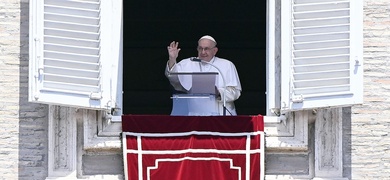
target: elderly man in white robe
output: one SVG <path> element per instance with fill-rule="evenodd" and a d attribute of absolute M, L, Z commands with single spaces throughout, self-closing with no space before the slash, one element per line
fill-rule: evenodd
<path fill-rule="evenodd" d="M 237 115 L 234 103 L 240 96 L 242 90 L 239 78 L 235 65 L 230 61 L 226 59 L 220 58 L 215 56 L 218 50 L 216 40 L 212 37 L 208 35 L 205 35 L 198 40 L 198 45 L 197 49 L 198 53 L 198 57 L 195 59 L 200 59 L 202 62 L 196 62 L 189 58 L 184 59 L 179 62 L 177 62 L 178 55 L 180 50 L 179 43 L 174 41 L 167 47 L 169 56 L 169 59 L 166 67 L 165 74 L 169 80 L 174 89 L 178 91 L 188 92 L 188 89 L 184 88 L 177 75 L 169 74 L 172 72 L 216 72 L 220 73 L 216 82 L 215 86 L 218 91 L 217 93 L 218 97 L 216 100 L 218 105 L 218 110 L 220 115 L 224 114 L 224 97 L 225 99 L 225 104 L 227 112 L 226 115 Z"/>

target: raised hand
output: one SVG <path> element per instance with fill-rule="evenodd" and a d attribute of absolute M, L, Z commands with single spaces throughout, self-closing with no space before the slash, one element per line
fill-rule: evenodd
<path fill-rule="evenodd" d="M 180 43 L 173 41 L 172 41 L 168 47 L 167 47 L 169 58 L 169 66 L 172 67 L 176 62 L 176 60 L 178 56 L 179 52 L 182 49 L 178 48 L 178 44 Z"/>

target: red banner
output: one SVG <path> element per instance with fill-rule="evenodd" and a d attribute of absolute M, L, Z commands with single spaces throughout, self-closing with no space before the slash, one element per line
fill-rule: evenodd
<path fill-rule="evenodd" d="M 123 139 L 123 148 L 125 171 L 125 175 L 126 179 L 135 180 L 196 180 L 200 179 L 215 180 L 259 180 L 264 179 L 264 125 L 262 116 L 156 116 L 126 115 L 122 117 Z"/>

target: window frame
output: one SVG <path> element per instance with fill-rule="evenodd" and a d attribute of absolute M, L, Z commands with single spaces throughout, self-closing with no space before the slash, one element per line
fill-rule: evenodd
<path fill-rule="evenodd" d="M 292 0 L 286 1 L 275 1 L 267 0 L 267 53 L 266 57 L 267 71 L 267 79 L 266 83 L 267 95 L 267 116 L 279 116 L 282 112 L 337 106 L 345 106 L 355 104 L 362 103 L 362 67 L 363 63 L 362 58 L 362 0 L 350 1 L 351 31 L 351 59 L 351 79 L 351 97 L 342 96 L 335 100 L 330 100 L 325 95 L 316 102 L 294 103 L 291 94 L 292 74 L 291 70 L 292 58 L 291 51 L 292 27 L 290 19 L 292 18 Z M 122 85 L 123 59 L 122 55 L 123 49 L 123 27 L 122 2 L 117 0 L 112 3 L 101 1 L 101 28 L 100 32 L 101 42 L 101 71 L 102 82 L 100 85 L 102 88 L 101 97 L 95 97 L 92 92 L 89 96 L 80 97 L 79 95 L 52 92 L 48 93 L 41 91 L 42 85 L 42 78 L 40 73 L 45 71 L 42 66 L 44 56 L 43 51 L 43 31 L 44 25 L 43 21 L 44 1 L 39 0 L 31 4 L 30 25 L 30 68 L 29 100 L 35 102 L 68 106 L 74 106 L 80 108 L 103 110 L 107 110 L 109 114 L 113 114 L 118 119 L 122 114 Z M 278 11 L 289 12 L 277 14 L 275 7 L 281 7 Z M 311 106 L 304 106 L 309 103 Z"/>
<path fill-rule="evenodd" d="M 266 57 L 267 69 L 267 112 L 265 116 L 266 129 L 269 138 L 276 137 L 274 141 L 278 143 L 271 143 L 270 147 L 279 144 L 289 144 L 291 141 L 294 146 L 298 148 L 304 147 L 308 144 L 303 135 L 307 133 L 307 121 L 311 118 L 310 111 L 285 112 L 281 113 L 281 87 L 287 78 L 281 75 L 281 64 L 286 61 L 283 57 L 281 51 L 283 42 L 281 33 L 282 23 L 282 3 L 287 3 L 280 0 L 279 1 L 267 0 L 267 53 Z M 106 5 L 102 9 L 102 24 L 110 24 L 113 18 L 112 14 L 120 15 L 120 20 L 114 22 L 117 26 L 110 26 L 102 29 L 105 33 L 102 34 L 103 42 L 111 37 L 109 32 L 113 32 L 117 30 L 116 34 L 120 35 L 105 44 L 108 46 L 103 46 L 104 51 L 118 51 L 116 55 L 111 57 L 107 55 L 101 58 L 105 59 L 103 66 L 112 68 L 104 73 L 110 72 L 109 76 L 105 76 L 106 85 L 115 86 L 117 95 L 111 103 L 115 103 L 109 111 L 103 110 L 101 108 L 77 106 L 76 107 L 89 110 L 84 113 L 92 113 L 91 109 L 96 111 L 98 115 L 97 119 L 91 118 L 87 115 L 82 117 L 88 122 L 85 127 L 85 138 L 91 140 L 86 142 L 85 146 L 93 148 L 98 146 L 107 137 L 115 137 L 119 136 L 120 128 L 120 117 L 122 114 L 122 85 L 123 59 L 122 55 L 123 47 L 123 27 L 122 4 L 118 3 Z M 41 25 L 38 19 L 40 15 L 36 11 L 42 10 L 41 1 L 31 2 L 30 21 L 30 31 L 32 35 L 30 38 L 30 78 L 34 78 L 37 71 L 36 62 L 33 60 L 38 56 L 34 48 L 38 31 L 36 24 Z M 360 0 L 350 2 L 353 6 L 351 14 L 362 19 L 361 9 L 354 9 L 362 7 L 362 2 Z M 360 31 L 355 31 L 353 37 L 357 37 L 357 39 L 351 38 L 351 42 L 357 44 L 362 41 Z M 354 79 L 354 83 L 359 84 L 358 89 L 362 91 L 362 81 L 358 79 Z M 362 53 L 362 47 L 358 46 L 353 50 L 358 53 Z M 30 93 L 34 92 L 36 87 L 30 84 Z M 116 64 L 108 63 L 113 59 L 117 59 Z M 67 106 L 75 106 L 73 105 L 68 105 L 57 102 L 56 104 Z M 35 98 L 31 94 L 28 98 Z M 116 82 L 111 80 L 116 77 Z M 119 147 L 117 143 L 114 147 Z M 359 22 L 356 22 L 359 28 Z M 106 3 L 109 1 L 101 1 Z M 29 80 L 34 82 L 34 79 Z M 112 46 L 116 44 L 119 46 Z M 292 113 L 286 115 L 285 113 Z"/>

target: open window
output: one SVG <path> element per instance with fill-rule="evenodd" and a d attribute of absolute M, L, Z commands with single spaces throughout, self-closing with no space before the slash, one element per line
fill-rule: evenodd
<path fill-rule="evenodd" d="M 285 1 L 280 1 L 282 10 L 281 17 L 277 17 L 273 10 L 275 1 L 268 1 L 268 11 L 267 43 L 263 42 L 258 44 L 267 44 L 267 67 L 264 60 L 256 59 L 252 62 L 260 63 L 259 67 L 266 67 L 268 77 L 258 82 L 267 82 L 267 107 L 263 107 L 265 114 L 270 115 L 275 112 L 294 111 L 313 108 L 356 104 L 362 102 L 362 0 L 355 1 L 319 0 L 311 1 L 305 0 Z M 122 104 L 122 16 L 122 0 L 106 1 L 84 1 L 38 0 L 30 3 L 30 53 L 29 100 L 34 102 L 72 106 L 90 109 L 121 109 Z M 255 85 L 258 74 L 247 74 L 249 78 L 242 78 Z M 139 78 L 143 76 L 136 75 L 123 78 L 125 82 L 132 83 L 131 78 Z M 165 53 L 164 46 L 153 44 L 156 53 L 161 50 Z M 247 44 L 233 44 L 230 48 L 244 46 L 245 50 Z M 184 41 L 182 45 L 189 47 L 193 44 Z M 137 68 L 137 61 L 133 60 L 131 65 Z M 130 45 L 137 44 L 137 39 L 133 39 Z M 235 54 L 234 49 L 228 49 L 230 54 Z M 163 77 L 163 66 L 159 66 L 162 72 L 159 76 Z M 281 22 L 279 27 L 276 22 L 278 18 Z M 238 72 L 247 73 L 244 68 Z M 255 96 L 266 92 L 256 92 Z M 252 94 L 246 99 L 254 99 Z M 161 37 L 154 34 L 149 34 L 153 37 Z M 146 68 L 144 76 L 149 73 Z M 224 36 L 231 36 L 227 32 Z M 182 36 L 186 40 L 190 37 Z M 142 54 L 147 57 L 151 54 Z M 149 85 L 156 87 L 153 83 Z"/>

